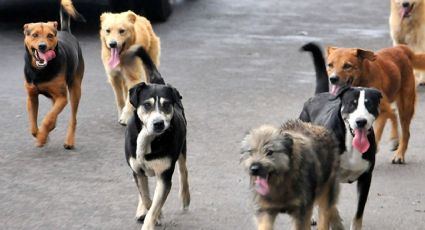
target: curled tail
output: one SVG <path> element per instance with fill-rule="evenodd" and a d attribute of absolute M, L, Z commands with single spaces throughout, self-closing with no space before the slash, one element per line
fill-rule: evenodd
<path fill-rule="evenodd" d="M 156 67 L 151 58 L 144 48 L 142 46 L 138 45 L 133 45 L 132 47 L 121 56 L 121 64 L 126 65 L 132 64 L 135 57 L 139 57 L 142 61 L 145 67 L 145 69 L 147 73 L 147 79 L 148 83 L 162 84 L 166 84 L 165 83 L 159 72 Z"/>
<path fill-rule="evenodd" d="M 319 45 L 315 44 L 317 43 L 310 42 L 301 47 L 301 51 L 306 51 L 311 52 L 313 58 L 316 75 L 316 85 L 315 94 L 318 94 L 324 92 L 329 92 L 328 74 L 327 74 L 325 62 L 322 51 Z"/>
<path fill-rule="evenodd" d="M 61 27 L 61 31 L 66 31 L 71 32 L 70 27 L 70 17 L 74 18 L 76 21 L 85 22 L 86 22 L 85 18 L 79 13 L 76 10 L 71 0 L 61 0 L 60 3 L 60 17 Z"/>

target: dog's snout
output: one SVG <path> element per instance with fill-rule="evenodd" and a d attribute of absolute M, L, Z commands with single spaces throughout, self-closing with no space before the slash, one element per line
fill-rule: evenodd
<path fill-rule="evenodd" d="M 250 170 L 250 174 L 253 175 L 259 175 L 261 169 L 261 165 L 257 163 L 255 163 L 251 165 L 249 169 Z"/>
<path fill-rule="evenodd" d="M 402 5 L 402 7 L 406 8 L 410 7 L 410 3 L 408 2 L 403 2 Z"/>
<path fill-rule="evenodd" d="M 155 121 L 153 124 L 154 131 L 159 132 L 163 131 L 163 130 L 165 126 L 164 121 L 160 120 L 162 121 Z"/>
<path fill-rule="evenodd" d="M 43 52 L 47 50 L 47 44 L 43 42 L 38 44 L 38 49 Z"/>
<path fill-rule="evenodd" d="M 358 128 L 364 128 L 366 126 L 367 122 L 367 120 L 363 118 L 358 118 L 360 119 L 356 119 L 356 124 Z"/>
<path fill-rule="evenodd" d="M 118 45 L 116 41 L 110 41 L 109 44 L 110 48 L 117 48 L 117 44 Z"/>
<path fill-rule="evenodd" d="M 334 75 L 335 76 L 331 76 L 329 79 L 332 84 L 336 84 L 339 80 L 339 77 Z"/>

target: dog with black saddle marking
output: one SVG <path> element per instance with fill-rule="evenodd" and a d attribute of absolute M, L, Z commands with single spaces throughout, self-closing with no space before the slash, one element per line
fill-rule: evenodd
<path fill-rule="evenodd" d="M 301 230 L 310 229 L 310 222 L 314 204 L 318 205 L 320 210 L 319 229 L 324 230 L 330 229 L 337 230 L 343 229 L 336 205 L 339 193 L 339 184 L 337 180 L 339 164 L 339 158 L 338 149 L 333 134 L 325 128 L 298 120 L 285 122 L 280 128 L 268 125 L 263 125 L 258 128 L 251 130 L 242 142 L 241 153 L 241 163 L 249 174 L 253 189 L 256 208 L 257 230 L 272 230 L 275 219 L 279 213 L 287 213 L 294 219 L 294 230 Z"/>
<path fill-rule="evenodd" d="M 67 97 L 69 92 L 71 108 L 71 116 L 68 125 L 67 133 L 64 144 L 64 149 L 70 149 L 74 148 L 75 142 L 75 135 L 77 119 L 77 112 L 81 94 L 81 87 L 84 71 L 84 62 L 80 46 L 77 39 L 71 34 L 70 27 L 70 17 L 80 21 L 85 21 L 84 17 L 77 12 L 72 4 L 71 0 L 61 0 L 60 14 L 61 22 L 61 28 L 58 32 L 58 22 L 47 22 L 29 23 L 24 25 L 25 45 L 26 49 L 24 73 L 25 73 L 25 86 L 27 93 L 27 108 L 29 116 L 30 128 L 31 133 L 36 139 L 38 148 L 46 144 L 49 132 L 55 128 L 58 115 L 64 108 L 68 101 Z M 52 100 L 53 105 L 51 109 L 44 118 L 40 127 L 38 127 L 37 123 L 39 102 L 38 97 L 41 93 Z"/>
<path fill-rule="evenodd" d="M 378 90 L 372 88 L 368 88 L 344 86 L 340 88 L 336 95 L 330 94 L 329 89 L 328 77 L 322 52 L 319 46 L 313 43 L 308 43 L 301 49 L 312 53 L 316 71 L 316 85 L 315 96 L 307 100 L 299 117 L 303 121 L 323 126 L 333 131 L 336 137 L 341 157 L 339 179 L 341 183 L 351 183 L 357 180 L 358 201 L 357 210 L 354 218 L 351 224 L 351 230 L 358 230 L 362 228 L 362 222 L 363 214 L 371 183 L 372 175 L 375 163 L 375 156 L 377 148 L 373 128 L 373 124 L 378 115 L 379 111 L 380 100 L 382 96 Z"/>
<path fill-rule="evenodd" d="M 176 162 L 178 162 L 180 177 L 180 194 L 184 209 L 188 208 L 190 201 L 190 197 L 188 179 L 188 174 L 186 164 L 186 120 L 180 94 L 177 89 L 169 85 L 164 84 L 164 81 L 144 48 L 140 46 L 135 46 L 124 54 L 121 60 L 122 65 L 131 64 L 135 57 L 139 57 L 143 61 L 149 77 L 149 83 L 140 83 L 131 88 L 129 93 L 130 99 L 130 103 L 134 106 L 135 110 L 133 115 L 128 122 L 125 137 L 125 154 L 128 164 L 132 170 L 135 181 L 139 191 L 139 202 L 136 213 L 136 219 L 143 222 L 142 230 L 153 230 L 155 225 L 160 219 L 161 209 L 165 202 L 171 188 L 173 174 Z M 156 185 L 153 200 L 150 199 L 148 183 L 148 176 L 156 176 Z"/>

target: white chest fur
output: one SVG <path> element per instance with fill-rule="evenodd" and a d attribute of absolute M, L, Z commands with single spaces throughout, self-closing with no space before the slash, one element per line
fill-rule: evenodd
<path fill-rule="evenodd" d="M 151 142 L 154 140 L 155 136 L 149 135 L 144 128 L 143 128 L 138 135 L 137 142 L 136 154 L 136 158 L 130 157 L 129 162 L 130 166 L 134 172 L 139 172 L 141 168 L 148 176 L 152 176 L 159 175 L 171 166 L 171 159 L 166 157 L 152 160 L 146 161 L 144 155 L 152 154 L 151 151 Z"/>
<path fill-rule="evenodd" d="M 349 131 L 347 131 L 346 140 L 346 151 L 341 155 L 340 170 L 340 182 L 345 183 L 352 182 L 357 180 L 359 176 L 369 169 L 370 163 L 366 160 L 362 158 L 362 154 L 352 146 L 353 137 Z"/>

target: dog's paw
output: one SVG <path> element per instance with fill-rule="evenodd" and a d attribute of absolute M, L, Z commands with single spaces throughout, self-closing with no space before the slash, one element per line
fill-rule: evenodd
<path fill-rule="evenodd" d="M 65 149 L 70 150 L 74 149 L 74 145 L 72 144 L 66 144 L 66 142 L 63 146 Z"/>
<path fill-rule="evenodd" d="M 31 133 L 33 137 L 37 137 L 38 129 L 39 128 L 33 128 L 32 130 L 31 128 Z"/>
<path fill-rule="evenodd" d="M 405 162 L 404 157 L 399 157 L 398 155 L 394 155 L 393 159 L 392 160 L 392 164 L 404 164 Z"/>
<path fill-rule="evenodd" d="M 36 136 L 36 146 L 38 147 L 42 147 L 47 143 L 48 137 L 47 139 L 47 134 L 43 132 L 38 132 Z"/>
<path fill-rule="evenodd" d="M 316 226 L 317 224 L 317 222 L 315 216 L 312 216 L 311 219 L 311 226 Z"/>
<path fill-rule="evenodd" d="M 144 222 L 146 216 L 146 212 L 145 214 L 138 216 L 135 217 L 136 221 L 142 223 Z"/>
<path fill-rule="evenodd" d="M 394 140 L 390 140 L 391 151 L 396 151 L 398 149 L 399 145 L 399 140 L 397 139 L 392 139 Z"/>
<path fill-rule="evenodd" d="M 182 205 L 182 209 L 183 211 L 187 211 L 189 209 L 190 201 L 190 196 L 189 192 L 185 192 L 187 193 L 182 193 L 181 195 Z"/>

